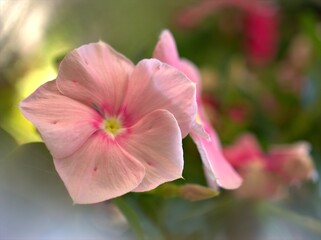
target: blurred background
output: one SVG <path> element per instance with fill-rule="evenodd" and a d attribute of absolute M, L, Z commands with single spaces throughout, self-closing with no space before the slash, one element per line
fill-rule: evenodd
<path fill-rule="evenodd" d="M 0 0 L 0 239 L 223 239 L 296 240 L 321 238 L 321 186 L 319 181 L 321 158 L 321 0 L 168 0 L 160 1 L 138 0 L 98 0 L 94 1 L 78 0 Z M 169 29 L 175 37 L 180 55 L 196 64 L 201 72 L 203 88 L 203 102 L 209 118 L 219 135 L 227 158 L 244 179 L 244 184 L 238 191 L 220 191 L 219 196 L 205 200 L 172 193 L 173 188 L 189 183 L 206 186 L 201 160 L 194 144 L 188 136 L 184 141 L 185 168 L 184 178 L 153 192 L 140 194 L 130 193 L 123 197 L 109 202 L 91 205 L 74 205 L 53 167 L 52 159 L 35 128 L 20 113 L 18 103 L 45 82 L 55 78 L 60 60 L 71 50 L 84 44 L 104 40 L 135 63 L 144 58 L 151 58 L 160 33 L 165 29 Z"/>

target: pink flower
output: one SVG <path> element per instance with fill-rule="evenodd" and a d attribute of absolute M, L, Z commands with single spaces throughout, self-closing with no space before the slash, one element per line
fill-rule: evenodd
<path fill-rule="evenodd" d="M 276 145 L 270 148 L 267 157 L 269 161 L 268 165 L 270 169 L 278 173 L 284 180 L 290 184 L 296 184 L 308 179 L 313 179 L 317 178 L 317 173 L 315 169 L 314 163 L 309 155 L 310 149 L 310 145 L 306 142 L 301 141 L 293 144 L 285 145 Z"/>
<path fill-rule="evenodd" d="M 250 134 L 243 134 L 236 140 L 234 144 L 224 148 L 224 155 L 237 170 L 244 179 L 243 185 L 237 190 L 237 194 L 242 197 L 259 199 L 262 198 L 277 198 L 285 194 L 286 190 L 286 187 L 294 183 L 297 184 L 309 179 L 316 177 L 316 174 L 313 162 L 309 155 L 309 145 L 304 142 L 300 142 L 289 145 L 278 145 L 271 147 L 265 154 L 262 150 L 255 137 Z"/>
<path fill-rule="evenodd" d="M 20 104 L 23 114 L 36 126 L 53 157 L 55 166 L 66 187 L 75 203 L 95 203 L 116 197 L 131 191 L 141 192 L 150 190 L 161 184 L 181 177 L 183 166 L 183 155 L 181 138 L 187 136 L 196 113 L 195 90 L 195 84 L 174 68 L 155 59 L 142 60 L 135 66 L 126 58 L 118 53 L 105 43 L 99 42 L 82 46 L 74 50 L 65 57 L 60 65 L 57 79 L 43 85 Z"/>
<path fill-rule="evenodd" d="M 242 181 L 240 177 L 222 155 L 221 148 L 218 137 L 214 129 L 213 129 L 204 112 L 201 97 L 201 86 L 200 75 L 196 67 L 192 63 L 185 59 L 181 59 L 178 54 L 175 41 L 173 37 L 169 31 L 165 31 L 161 34 L 160 39 L 155 48 L 153 56 L 158 59 L 175 67 L 183 72 L 189 78 L 196 83 L 197 92 L 196 94 L 196 98 L 198 110 L 195 122 L 191 130 L 190 135 L 196 144 L 201 156 L 203 162 L 206 175 L 210 186 L 216 187 L 216 183 L 221 187 L 228 189 L 238 188 Z"/>
<path fill-rule="evenodd" d="M 242 186 L 235 192 L 237 196 L 247 199 L 263 199 L 278 198 L 283 195 L 284 191 L 284 185 L 281 181 L 280 177 L 276 175 L 271 171 L 267 167 L 267 161 L 266 157 L 256 139 L 252 134 L 243 134 L 231 145 L 224 148 L 224 155 L 237 170 L 244 179 Z"/>
<path fill-rule="evenodd" d="M 237 169 L 238 169 L 252 162 L 261 162 L 265 165 L 264 155 L 255 137 L 251 134 L 246 133 L 248 134 L 244 134 L 237 138 L 237 140 L 231 145 L 224 148 L 223 151 L 224 155 L 229 162 Z"/>

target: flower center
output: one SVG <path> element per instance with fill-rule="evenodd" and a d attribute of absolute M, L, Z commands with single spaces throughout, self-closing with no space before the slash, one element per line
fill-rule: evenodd
<path fill-rule="evenodd" d="M 118 119 L 114 117 L 110 117 L 110 118 L 104 120 L 103 127 L 105 131 L 111 135 L 115 136 L 116 135 L 122 130 L 121 122 Z"/>

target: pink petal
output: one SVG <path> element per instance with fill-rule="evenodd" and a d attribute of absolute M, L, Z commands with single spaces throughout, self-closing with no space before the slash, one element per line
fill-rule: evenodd
<path fill-rule="evenodd" d="M 221 187 L 229 189 L 238 188 L 242 181 L 239 176 L 225 159 L 222 154 L 221 149 L 217 135 L 206 120 L 202 119 L 201 121 L 206 123 L 204 126 L 196 121 L 192 124 L 191 136 L 195 142 L 201 155 L 204 165 L 206 176 L 209 180 L 212 187 L 216 186 L 216 181 Z M 166 30 L 162 32 L 160 39 L 155 48 L 153 56 L 158 59 L 180 70 L 197 85 L 197 96 L 196 96 L 198 104 L 198 116 L 202 118 L 201 108 L 201 87 L 200 74 L 196 66 L 187 60 L 179 58 L 175 41 L 173 37 L 169 31 Z M 217 181 L 212 177 L 214 172 Z"/>
<path fill-rule="evenodd" d="M 181 59 L 180 64 L 178 69 L 184 73 L 190 79 L 196 84 L 197 88 L 197 96 L 201 97 L 201 77 L 199 72 L 197 68 L 193 63 L 186 59 Z"/>
<path fill-rule="evenodd" d="M 21 110 L 25 117 L 29 120 L 36 126 L 48 148 L 54 157 L 59 158 L 65 157 L 73 153 L 98 129 L 95 126 L 95 121 L 99 120 L 99 115 L 92 109 L 87 106 L 62 95 L 57 89 L 56 85 L 56 81 L 50 81 L 40 87 L 29 97 L 20 103 Z"/>
<path fill-rule="evenodd" d="M 153 57 L 176 68 L 181 71 L 191 80 L 198 85 L 198 93 L 200 93 L 200 83 L 201 85 L 200 78 L 200 74 L 196 66 L 188 60 L 186 59 L 180 59 L 177 49 L 174 37 L 172 35 L 169 30 L 164 30 L 161 34 L 158 42 L 154 50 Z"/>
<path fill-rule="evenodd" d="M 193 124 L 191 129 L 193 129 L 191 130 L 198 133 L 196 134 L 198 134 L 205 138 L 205 139 L 210 140 L 210 136 L 208 134 L 205 130 L 202 124 L 201 124 L 196 121 Z"/>
<path fill-rule="evenodd" d="M 216 186 L 216 182 L 221 187 L 227 189 L 236 189 L 241 185 L 242 181 L 241 177 L 239 176 L 222 154 L 222 152 L 218 137 L 214 130 L 206 120 L 202 119 L 206 130 L 210 137 L 212 141 L 209 141 L 195 131 L 191 131 L 190 135 L 196 144 L 201 156 L 203 162 L 205 166 L 205 172 L 207 177 L 209 181 L 209 186 Z"/>
<path fill-rule="evenodd" d="M 183 168 L 183 153 L 180 129 L 174 116 L 169 112 L 165 110 L 158 110 L 149 114 L 129 129 L 129 134 L 124 138 L 117 140 L 122 148 L 144 164 L 146 171 L 146 175 L 142 183 L 133 191 L 138 191 L 138 192 L 150 190 L 165 182 L 171 181 L 181 177 Z"/>
<path fill-rule="evenodd" d="M 131 191 L 140 184 L 145 174 L 145 168 L 139 161 L 120 148 L 117 142 L 112 140 L 103 132 L 97 132 L 73 155 L 63 159 L 54 159 L 55 166 L 60 176 L 64 182 L 74 202 L 83 204 L 100 202 L 106 200 L 117 197 Z"/>
<path fill-rule="evenodd" d="M 217 183 L 217 180 L 211 168 L 210 167 L 205 165 L 206 164 L 203 164 L 203 168 L 205 175 L 205 177 L 209 187 L 216 190 L 219 190 L 219 187 Z"/>
<path fill-rule="evenodd" d="M 180 63 L 179 62 L 180 60 L 175 41 L 172 35 L 169 30 L 164 30 L 161 34 L 158 42 L 154 50 L 153 57 L 160 60 L 161 61 L 177 68 L 179 68 Z"/>
<path fill-rule="evenodd" d="M 94 105 L 107 112 L 110 114 L 117 114 L 121 105 L 127 89 L 128 77 L 133 68 L 133 64 L 126 58 L 122 55 L 118 53 L 108 45 L 102 42 L 98 42 L 82 46 L 79 48 L 74 50 L 64 58 L 60 65 L 57 80 L 57 84 L 60 91 L 65 95 L 74 99 L 82 102 L 90 106 Z"/>
<path fill-rule="evenodd" d="M 181 72 L 174 68 L 155 59 L 151 59 L 149 60 L 142 60 L 135 68 L 129 82 L 128 90 L 124 105 L 126 113 L 131 117 L 129 125 L 135 123 L 145 115 L 157 109 L 165 109 L 172 113 L 175 117 L 180 127 L 183 138 L 187 135 L 194 120 L 196 115 L 195 84 L 185 77 Z"/>

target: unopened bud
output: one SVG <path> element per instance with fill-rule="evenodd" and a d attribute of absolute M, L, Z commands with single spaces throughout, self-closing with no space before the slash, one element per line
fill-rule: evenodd
<path fill-rule="evenodd" d="M 197 201 L 204 200 L 215 197 L 219 195 L 219 191 L 203 186 L 196 184 L 186 184 L 180 187 L 180 195 L 184 198 L 191 201 Z"/>

